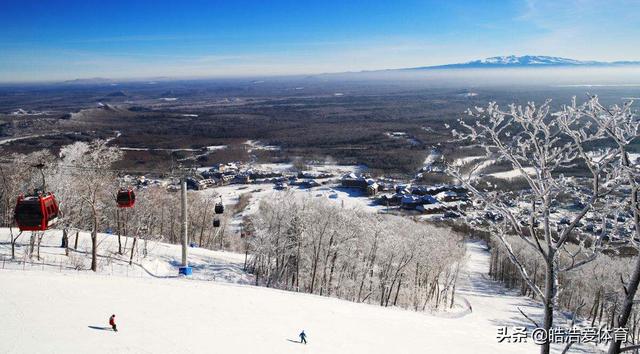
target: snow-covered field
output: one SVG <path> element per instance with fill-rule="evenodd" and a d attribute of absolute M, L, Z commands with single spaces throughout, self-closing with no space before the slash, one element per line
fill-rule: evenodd
<path fill-rule="evenodd" d="M 424 162 L 423 163 L 423 164 L 425 168 L 429 166 L 435 162 L 442 157 L 442 155 L 438 150 L 434 149 L 432 149 L 427 157 L 426 157 Z"/>
<path fill-rule="evenodd" d="M 467 156 L 469 157 L 458 158 L 453 162 L 453 166 L 463 167 L 469 165 L 473 166 L 473 169 L 467 173 L 467 178 L 471 177 L 475 178 L 479 177 L 484 170 L 496 163 L 495 160 L 488 159 L 484 156 Z M 501 179 L 509 180 L 522 177 L 522 173 L 518 170 L 510 170 L 508 171 L 489 173 L 488 176 Z M 525 167 L 524 170 L 526 173 L 531 175 L 535 173 L 535 169 L 532 167 Z M 469 176 L 469 173 L 473 173 L 473 176 Z"/>
<path fill-rule="evenodd" d="M 277 190 L 272 183 L 258 184 L 231 184 L 197 192 L 207 195 L 218 195 L 222 197 L 223 203 L 227 206 L 233 207 L 238 201 L 241 195 L 248 193 L 251 197 L 247 206 L 242 213 L 235 215 L 235 219 L 240 220 L 242 216 L 251 214 L 258 209 L 260 200 L 269 199 L 277 195 L 285 193 L 290 195 L 295 198 L 321 199 L 337 206 L 352 209 L 358 209 L 373 212 L 383 211 L 385 206 L 375 205 L 372 199 L 367 196 L 364 192 L 356 188 L 345 188 L 336 186 L 336 181 L 328 185 L 310 188 L 301 188 L 297 186 L 293 186 L 286 190 Z"/>
<path fill-rule="evenodd" d="M 276 151 L 282 149 L 278 146 L 272 145 L 268 145 L 264 144 L 259 141 L 252 140 L 248 140 L 243 144 L 247 145 L 247 150 L 250 154 L 253 150 L 259 150 Z"/>
<path fill-rule="evenodd" d="M 367 168 L 363 165 L 347 165 L 325 164 L 321 164 L 319 165 L 308 165 L 305 172 L 320 173 L 326 173 L 338 175 L 341 175 L 349 173 L 355 173 L 357 174 L 365 172 Z M 260 171 L 268 171 L 284 173 L 285 172 L 290 172 L 294 170 L 293 164 L 289 163 L 252 163 L 250 168 Z"/>
<path fill-rule="evenodd" d="M 522 172 L 519 170 L 514 170 L 516 169 L 502 172 L 497 172 L 489 174 L 489 176 L 490 176 L 501 179 L 505 179 L 509 180 L 523 176 Z M 535 168 L 531 167 L 524 167 L 523 169 L 525 173 L 529 174 L 530 175 L 535 175 Z"/>
<path fill-rule="evenodd" d="M 238 235 L 241 231 L 241 225 L 245 216 L 250 215 L 258 210 L 261 200 L 267 200 L 276 196 L 284 194 L 289 194 L 292 198 L 303 199 L 318 199 L 343 208 L 356 209 L 371 212 L 377 212 L 385 210 L 384 206 L 374 204 L 373 200 L 368 197 L 361 190 L 354 188 L 333 187 L 335 183 L 330 186 L 324 186 L 309 188 L 301 188 L 293 186 L 287 190 L 277 190 L 272 183 L 267 183 L 263 184 L 234 184 L 203 190 L 197 192 L 206 195 L 215 195 L 221 197 L 226 208 L 233 209 L 235 205 L 239 202 L 240 196 L 244 194 L 249 194 L 250 198 L 244 210 L 233 215 L 227 225 L 228 230 Z"/>
<path fill-rule="evenodd" d="M 465 157 L 456 159 L 453 163 L 453 166 L 464 166 L 477 160 L 480 160 L 485 158 L 485 156 L 469 156 Z"/>
<path fill-rule="evenodd" d="M 397 353 L 522 353 L 538 351 L 534 344 L 497 343 L 497 326 L 527 325 L 515 307 L 520 307 L 533 317 L 540 317 L 540 308 L 530 300 L 509 294 L 501 286 L 486 279 L 484 275 L 488 268 L 488 254 L 481 243 L 468 243 L 467 261 L 461 276 L 459 288 L 460 302 L 468 301 L 472 309 L 453 313 L 430 314 L 349 302 L 336 299 L 245 285 L 177 278 L 127 277 L 120 273 L 110 276 L 85 272 L 60 272 L 53 270 L 0 270 L 0 308 L 2 312 L 2 330 L 0 334 L 0 352 L 7 353 L 239 353 Z M 199 257 L 233 266 L 242 256 L 199 250 Z M 103 329 L 111 313 L 117 314 L 118 333 Z M 172 253 L 178 247 L 166 245 L 153 249 L 153 258 L 156 253 Z M 308 335 L 309 345 L 296 344 L 298 334 L 303 328 Z"/>
<path fill-rule="evenodd" d="M 147 242 L 147 257 L 144 256 L 145 242 L 139 238 L 133 260 L 133 266 L 128 266 L 132 240 L 123 236 L 122 243 L 124 251 L 122 255 L 117 254 L 118 248 L 117 235 L 98 234 L 99 249 L 98 270 L 100 274 L 133 277 L 148 277 L 165 278 L 176 277 L 181 260 L 181 246 L 152 241 Z M 89 233 L 80 232 L 77 251 L 72 250 L 69 257 L 64 255 L 64 249 L 60 248 L 62 236 L 62 232 L 58 230 L 48 230 L 43 238 L 40 251 L 42 259 L 24 262 L 24 252 L 28 246 L 30 233 L 23 234 L 18 240 L 16 251 L 18 262 L 9 262 L 11 250 L 9 229 L 0 227 L 0 269 L 25 270 L 40 270 L 68 274 L 77 273 L 76 268 L 80 268 L 85 270 L 90 268 L 91 241 Z M 253 278 L 242 270 L 244 266 L 244 254 L 193 248 L 189 248 L 189 256 L 190 264 L 196 271 L 193 278 L 204 280 L 212 280 L 239 283 L 251 283 Z M 71 233 L 70 244 L 73 247 L 75 240 L 75 233 Z"/>
<path fill-rule="evenodd" d="M 488 159 L 483 155 L 480 156 L 469 156 L 461 158 L 454 160 L 453 165 L 459 167 L 463 168 L 463 174 L 464 178 L 478 178 L 482 173 L 486 169 L 496 163 L 496 160 Z"/>

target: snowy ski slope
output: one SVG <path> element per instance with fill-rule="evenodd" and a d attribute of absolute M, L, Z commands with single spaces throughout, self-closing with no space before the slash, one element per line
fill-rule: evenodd
<path fill-rule="evenodd" d="M 497 343 L 497 326 L 527 325 L 515 306 L 520 307 L 534 317 L 539 317 L 541 312 L 538 306 L 525 298 L 511 295 L 484 277 L 488 266 L 488 254 L 481 243 L 469 243 L 467 262 L 462 275 L 459 294 L 472 305 L 472 310 L 441 314 L 429 314 L 348 302 L 336 299 L 238 284 L 176 278 L 128 277 L 121 273 L 60 272 L 51 266 L 24 271 L 19 269 L 0 270 L 0 307 L 2 315 L 2 329 L 0 333 L 0 353 L 304 353 L 534 353 L 538 348 L 533 344 Z M 198 250 L 199 258 L 222 264 L 227 261 L 232 271 L 241 257 L 223 256 L 216 252 Z M 163 256 L 152 256 L 159 262 L 164 259 L 170 263 L 166 269 L 173 271 L 172 257 L 166 254 L 178 254 L 179 248 L 172 245 L 152 248 Z M 106 327 L 108 318 L 112 313 L 116 314 L 120 331 L 116 333 L 91 327 Z M 309 345 L 294 342 L 302 328 L 308 333 Z M 594 352 L 595 348 L 585 348 L 583 352 Z M 6 242 L 1 253 L 6 254 Z"/>

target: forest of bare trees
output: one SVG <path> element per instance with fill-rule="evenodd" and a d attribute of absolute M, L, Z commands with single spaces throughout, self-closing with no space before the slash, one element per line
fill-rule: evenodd
<path fill-rule="evenodd" d="M 256 277 L 256 284 L 290 290 L 337 297 L 353 301 L 377 304 L 381 306 L 398 306 L 419 311 L 447 308 L 453 305 L 457 276 L 464 254 L 464 245 L 460 236 L 446 229 L 438 228 L 397 216 L 372 214 L 355 210 L 338 208 L 316 200 L 300 200 L 289 194 L 285 194 L 271 200 L 262 201 L 258 212 L 251 217 L 252 236 L 250 242 L 251 251 L 254 255 L 252 267 Z"/>
<path fill-rule="evenodd" d="M 19 232 L 14 226 L 13 213 L 18 195 L 28 194 L 43 187 L 40 171 L 35 166 L 44 163 L 45 190 L 54 192 L 61 211 L 56 227 L 62 230 L 67 256 L 70 249 L 78 249 L 78 232 L 87 230 L 91 231 L 92 245 L 92 270 L 97 271 L 97 258 L 100 253 L 97 237 L 97 232 L 110 232 L 118 236 L 119 253 L 133 258 L 138 239 L 163 241 L 177 244 L 180 239 L 180 212 L 179 195 L 160 186 L 152 186 L 136 189 L 136 208 L 117 208 L 115 200 L 119 187 L 131 187 L 122 182 L 122 173 L 112 169 L 111 165 L 121 157 L 121 152 L 116 148 L 107 146 L 103 140 L 90 143 L 79 142 L 62 148 L 58 157 L 47 151 L 40 151 L 25 155 L 17 154 L 5 157 L 0 163 L 0 226 L 10 228 L 12 249 L 12 258 L 16 258 L 15 249 L 16 242 L 29 242 L 28 257 L 38 257 L 39 242 L 43 236 L 42 232 Z M 189 239 L 199 246 L 209 248 L 227 248 L 232 246 L 230 237 L 226 237 L 227 215 L 220 217 L 220 227 L 213 227 L 213 210 L 215 195 L 210 196 L 189 192 Z M 127 244 L 122 236 L 131 237 L 133 242 Z"/>
<path fill-rule="evenodd" d="M 570 272 L 562 272 L 558 283 L 563 284 L 563 291 L 559 292 L 557 302 L 558 310 L 568 315 L 571 320 L 582 321 L 590 326 L 610 329 L 618 327 L 617 317 L 620 313 L 624 302 L 625 294 L 622 284 L 626 283 L 630 272 L 633 268 L 633 258 L 602 254 L 591 262 Z M 494 240 L 491 245 L 490 277 L 494 280 L 504 283 L 508 288 L 516 290 L 522 295 L 538 300 L 540 299 L 529 287 L 511 261 L 508 252 L 499 241 Z M 543 287 L 544 279 L 543 259 L 535 253 L 529 251 L 525 243 L 515 237 L 509 238 L 512 251 L 523 263 L 535 284 Z M 627 324 L 629 331 L 629 343 L 640 343 L 640 313 L 634 309 Z M 571 261 L 567 258 L 563 257 L 562 263 Z"/>

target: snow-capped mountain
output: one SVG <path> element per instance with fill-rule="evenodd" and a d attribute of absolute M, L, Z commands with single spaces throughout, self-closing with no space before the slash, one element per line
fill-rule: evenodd
<path fill-rule="evenodd" d="M 463 64 L 470 65 L 482 64 L 487 65 L 586 65 L 596 63 L 592 61 L 586 62 L 567 58 L 546 56 L 517 56 L 511 55 L 509 56 L 500 56 L 477 60 L 468 62 Z"/>
<path fill-rule="evenodd" d="M 612 66 L 635 65 L 640 65 L 640 61 L 620 61 L 610 62 L 588 61 L 582 61 L 568 58 L 547 56 L 536 56 L 530 55 L 520 56 L 511 55 L 507 56 L 498 56 L 461 63 L 411 68 L 408 70 L 433 69 L 460 68 L 480 68 L 503 67 L 542 67 L 565 66 Z"/>

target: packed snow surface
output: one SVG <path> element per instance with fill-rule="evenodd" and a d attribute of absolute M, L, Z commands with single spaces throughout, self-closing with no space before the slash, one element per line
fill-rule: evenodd
<path fill-rule="evenodd" d="M 133 265 L 129 266 L 132 238 L 122 237 L 122 243 L 123 255 L 118 254 L 118 243 L 117 236 L 108 234 L 98 234 L 99 257 L 97 262 L 99 274 L 132 277 L 144 277 L 167 278 L 176 277 L 181 261 L 181 246 L 153 241 L 146 241 L 147 256 L 144 256 L 145 243 L 144 239 L 138 239 L 136 251 L 132 260 Z M 18 240 L 16 251 L 17 258 L 21 262 L 9 262 L 11 251 L 9 229 L 0 227 L 0 269 L 27 270 L 40 270 L 71 274 L 75 273 L 75 268 L 90 269 L 91 238 L 88 232 L 80 232 L 77 251 L 71 250 L 70 257 L 64 256 L 64 249 L 60 247 L 63 233 L 59 230 L 48 230 L 43 238 L 40 251 L 42 259 L 36 260 L 35 255 L 31 262 L 22 263 L 24 253 L 28 246 L 30 234 L 24 233 Z M 236 283 L 253 283 L 253 277 L 243 271 L 245 255 L 231 252 L 219 251 L 189 247 L 189 263 L 195 270 L 193 279 L 222 281 Z M 75 232 L 71 232 L 70 237 L 70 247 L 75 245 Z"/>
<path fill-rule="evenodd" d="M 537 319 L 541 312 L 539 306 L 527 299 L 506 293 L 502 287 L 484 278 L 488 265 L 488 255 L 482 243 L 468 243 L 468 259 L 462 273 L 459 293 L 473 309 L 440 314 L 430 314 L 356 303 L 330 298 L 252 286 L 175 278 L 137 278 L 80 272 L 72 273 L 45 271 L 0 270 L 0 308 L 2 312 L 2 330 L 0 334 L 0 352 L 7 353 L 312 353 L 471 353 L 477 354 L 532 353 L 539 349 L 533 344 L 497 343 L 496 326 L 526 325 L 516 308 L 517 305 Z M 106 325 L 110 314 L 115 314 L 119 332 L 111 332 Z M 304 329 L 307 334 L 309 345 L 299 344 L 297 334 Z"/>

